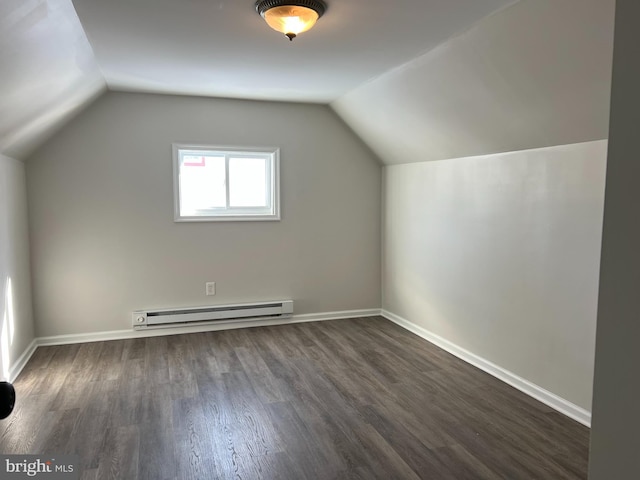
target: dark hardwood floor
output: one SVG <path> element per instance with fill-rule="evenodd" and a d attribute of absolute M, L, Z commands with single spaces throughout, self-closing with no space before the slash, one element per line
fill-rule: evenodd
<path fill-rule="evenodd" d="M 311 479 L 586 479 L 589 431 L 582 426 L 382 318 L 368 318 L 39 348 L 15 383 L 19 400 L 14 414 L 0 423 L 0 450 L 4 453 L 79 454 L 83 479 Z"/>

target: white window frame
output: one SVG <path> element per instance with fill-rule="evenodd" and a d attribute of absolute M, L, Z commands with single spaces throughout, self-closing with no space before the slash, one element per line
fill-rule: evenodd
<path fill-rule="evenodd" d="M 279 149 L 275 147 L 237 147 L 172 143 L 173 153 L 174 218 L 174 222 L 206 222 L 229 221 L 280 221 L 280 192 L 279 169 Z M 263 209 L 257 209 L 249 207 L 229 207 L 204 210 L 202 215 L 192 216 L 182 215 L 180 203 L 180 165 L 182 152 L 205 154 L 224 155 L 226 160 L 225 165 L 226 173 L 228 177 L 229 156 L 259 156 L 267 159 L 268 163 L 267 188 L 269 206 Z M 227 185 L 226 195 L 228 204 L 229 194 Z"/>

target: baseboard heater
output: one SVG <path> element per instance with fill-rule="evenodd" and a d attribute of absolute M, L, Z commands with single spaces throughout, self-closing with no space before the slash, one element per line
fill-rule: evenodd
<path fill-rule="evenodd" d="M 137 330 L 155 328 L 166 328 L 183 326 L 200 325 L 223 322 L 246 321 L 264 319 L 287 319 L 293 316 L 293 300 L 285 300 L 260 303 L 252 303 L 185 308 L 150 310 L 143 310 L 132 312 L 133 329 Z"/>

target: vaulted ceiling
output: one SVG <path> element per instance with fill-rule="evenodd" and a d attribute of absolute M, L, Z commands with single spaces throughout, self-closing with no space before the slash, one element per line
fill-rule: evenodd
<path fill-rule="evenodd" d="M 27 154 L 67 120 L 106 89 L 106 84 L 70 0 L 1 0 L 0 5 L 0 96 L 0 152 L 16 158 L 24 158 Z"/>
<path fill-rule="evenodd" d="M 467 31 L 406 64 L 356 88 L 332 103 L 334 109 L 386 164 L 440 160 L 607 139 L 611 80 L 615 0 L 522 0 L 475 25 Z"/>
<path fill-rule="evenodd" d="M 329 0 L 327 12 L 314 29 L 291 42 L 267 26 L 255 11 L 253 0 L 73 0 L 1 0 L 0 9 L 0 152 L 22 159 L 45 138 L 105 89 L 306 102 L 328 103 L 366 81 L 433 48 L 514 0 Z"/>
<path fill-rule="evenodd" d="M 120 90 L 134 90 L 209 96 L 305 102 L 328 103 L 368 80 L 433 48 L 513 0 L 341 0 L 328 0 L 328 10 L 313 29 L 290 42 L 286 37 L 270 29 L 256 12 L 252 0 L 72 0 L 109 88 Z"/>
<path fill-rule="evenodd" d="M 253 0 L 72 0 L 1 0 L 0 11 L 0 152 L 19 159 L 27 158 L 32 151 L 73 116 L 107 90 L 116 90 L 330 104 L 387 164 L 481 153 L 606 136 L 614 0 L 395 0 L 328 0 L 328 9 L 314 29 L 291 41 L 269 28 L 255 12 Z M 569 112 L 550 122 L 558 105 Z"/>

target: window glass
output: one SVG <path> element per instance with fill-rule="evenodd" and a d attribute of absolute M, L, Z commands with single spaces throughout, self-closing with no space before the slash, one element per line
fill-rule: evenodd
<path fill-rule="evenodd" d="M 174 220 L 179 221 L 259 220 L 279 220 L 279 151 L 275 149 L 238 149 L 192 146 L 174 144 Z"/>
<path fill-rule="evenodd" d="M 225 180 L 225 158 L 218 156 L 205 156 L 183 155 L 180 171 L 180 202 L 182 214 L 196 215 L 198 210 L 203 210 L 226 207 Z"/>
<path fill-rule="evenodd" d="M 262 158 L 252 158 L 248 157 L 238 158 L 229 158 L 229 202 L 231 207 L 267 207 L 266 161 Z"/>

